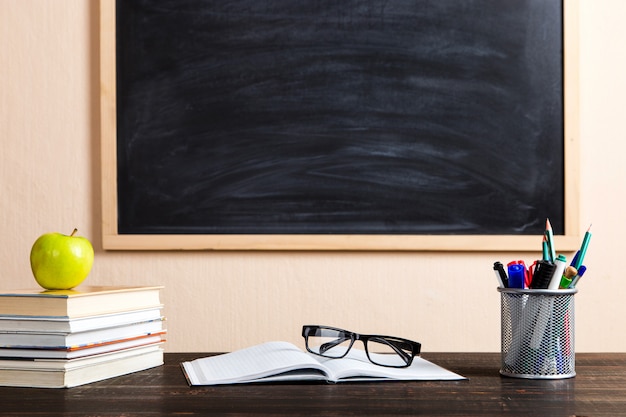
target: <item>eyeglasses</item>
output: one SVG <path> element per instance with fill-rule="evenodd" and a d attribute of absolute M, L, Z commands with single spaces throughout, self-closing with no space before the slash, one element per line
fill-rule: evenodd
<path fill-rule="evenodd" d="M 367 357 L 369 361 L 377 365 L 389 367 L 401 368 L 410 366 L 415 356 L 420 354 L 421 347 L 420 343 L 401 338 L 378 335 L 364 335 L 332 327 L 304 325 L 301 335 L 304 337 L 307 351 L 328 358 L 342 358 L 347 355 L 356 340 L 361 340 L 364 344 Z"/>

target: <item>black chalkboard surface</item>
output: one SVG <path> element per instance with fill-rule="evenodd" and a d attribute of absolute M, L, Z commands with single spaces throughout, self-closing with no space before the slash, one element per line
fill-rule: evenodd
<path fill-rule="evenodd" d="M 307 1 L 273 0 L 117 0 L 116 5 L 117 158 L 117 225 L 119 234 L 240 234 L 541 235 L 548 216 L 557 235 L 565 233 L 563 7 L 561 0 L 390 0 Z"/>

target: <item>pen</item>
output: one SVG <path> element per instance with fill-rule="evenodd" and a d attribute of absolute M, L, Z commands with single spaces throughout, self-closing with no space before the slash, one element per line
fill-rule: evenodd
<path fill-rule="evenodd" d="M 501 288 L 508 288 L 508 278 L 505 271 L 502 263 L 500 262 L 495 262 L 493 266 L 493 268 L 495 272 L 497 280 Z"/>
<path fill-rule="evenodd" d="M 524 277 L 524 283 L 522 288 L 529 288 L 532 278 L 530 274 L 530 269 L 526 267 L 525 263 L 523 260 L 519 260 L 515 262 L 523 267 Z M 513 263 L 512 261 L 509 265 Z"/>
<path fill-rule="evenodd" d="M 590 225 L 584 236 L 579 255 L 574 266 L 577 269 L 579 269 L 583 262 L 589 243 L 591 236 L 591 225 Z"/>

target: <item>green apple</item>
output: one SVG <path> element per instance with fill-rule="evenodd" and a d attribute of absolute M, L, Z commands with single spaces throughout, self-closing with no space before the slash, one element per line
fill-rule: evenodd
<path fill-rule="evenodd" d="M 83 237 L 75 236 L 77 228 L 70 236 L 59 233 L 48 233 L 41 236 L 34 242 L 30 255 L 31 269 L 38 284 L 42 287 L 49 290 L 73 288 L 83 282 L 90 272 L 93 264 L 94 256 L 94 250 L 89 240 Z"/>

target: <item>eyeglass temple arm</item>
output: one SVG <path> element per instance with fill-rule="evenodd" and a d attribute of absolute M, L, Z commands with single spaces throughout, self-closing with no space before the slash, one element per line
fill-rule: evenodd
<path fill-rule="evenodd" d="M 321 344 L 319 348 L 319 353 L 322 354 L 336 346 L 346 341 L 351 340 L 351 338 L 347 337 L 340 337 L 335 340 Z"/>
<path fill-rule="evenodd" d="M 390 340 L 380 339 L 385 341 L 397 354 L 404 358 L 405 362 L 408 364 L 411 359 L 412 356 L 406 353 L 402 348 L 403 347 L 407 350 L 413 352 L 413 347 L 409 344 L 405 342 L 395 341 L 388 341 Z"/>

